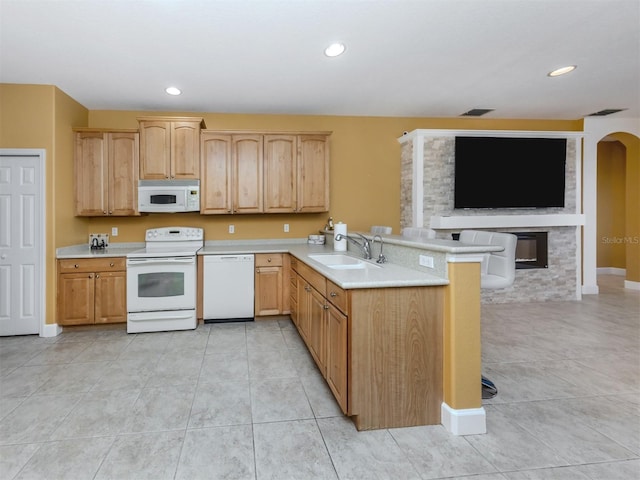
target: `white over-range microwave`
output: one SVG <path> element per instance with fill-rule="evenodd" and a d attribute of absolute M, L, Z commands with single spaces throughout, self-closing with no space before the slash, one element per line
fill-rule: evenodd
<path fill-rule="evenodd" d="M 200 211 L 200 180 L 140 180 L 138 190 L 138 208 L 139 212 L 157 213 L 168 213 Z"/>

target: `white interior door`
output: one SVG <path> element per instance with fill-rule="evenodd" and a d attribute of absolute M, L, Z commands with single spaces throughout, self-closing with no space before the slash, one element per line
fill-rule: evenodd
<path fill-rule="evenodd" d="M 0 336 L 13 335 L 38 334 L 42 324 L 43 306 L 44 264 L 44 214 L 43 209 L 44 187 L 44 151 L 24 150 L 0 150 Z"/>

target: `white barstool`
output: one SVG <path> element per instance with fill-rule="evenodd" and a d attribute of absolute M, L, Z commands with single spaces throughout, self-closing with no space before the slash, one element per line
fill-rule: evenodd
<path fill-rule="evenodd" d="M 505 288 L 511 286 L 515 279 L 515 255 L 517 240 L 517 236 L 509 233 L 474 230 L 464 230 L 460 232 L 459 241 L 470 244 L 483 245 L 496 245 L 504 247 L 503 251 L 486 253 L 481 265 L 481 289 L 494 289 Z M 482 375 L 482 393 L 483 399 L 493 398 L 497 393 L 497 389 L 494 383 Z"/>

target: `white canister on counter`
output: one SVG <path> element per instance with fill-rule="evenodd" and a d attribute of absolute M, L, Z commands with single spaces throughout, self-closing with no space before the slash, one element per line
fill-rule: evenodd
<path fill-rule="evenodd" d="M 339 222 L 334 225 L 334 251 L 347 251 L 347 241 L 345 237 L 340 240 L 336 240 L 336 235 L 340 234 L 346 237 L 347 233 L 347 224 L 341 223 L 343 222 Z"/>

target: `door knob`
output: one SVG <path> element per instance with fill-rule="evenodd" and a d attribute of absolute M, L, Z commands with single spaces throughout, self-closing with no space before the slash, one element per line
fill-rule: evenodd
<path fill-rule="evenodd" d="M 6 254 L 2 254 L 0 257 L 0 259 L 4 259 L 3 260 L 7 258 L 7 255 Z"/>

